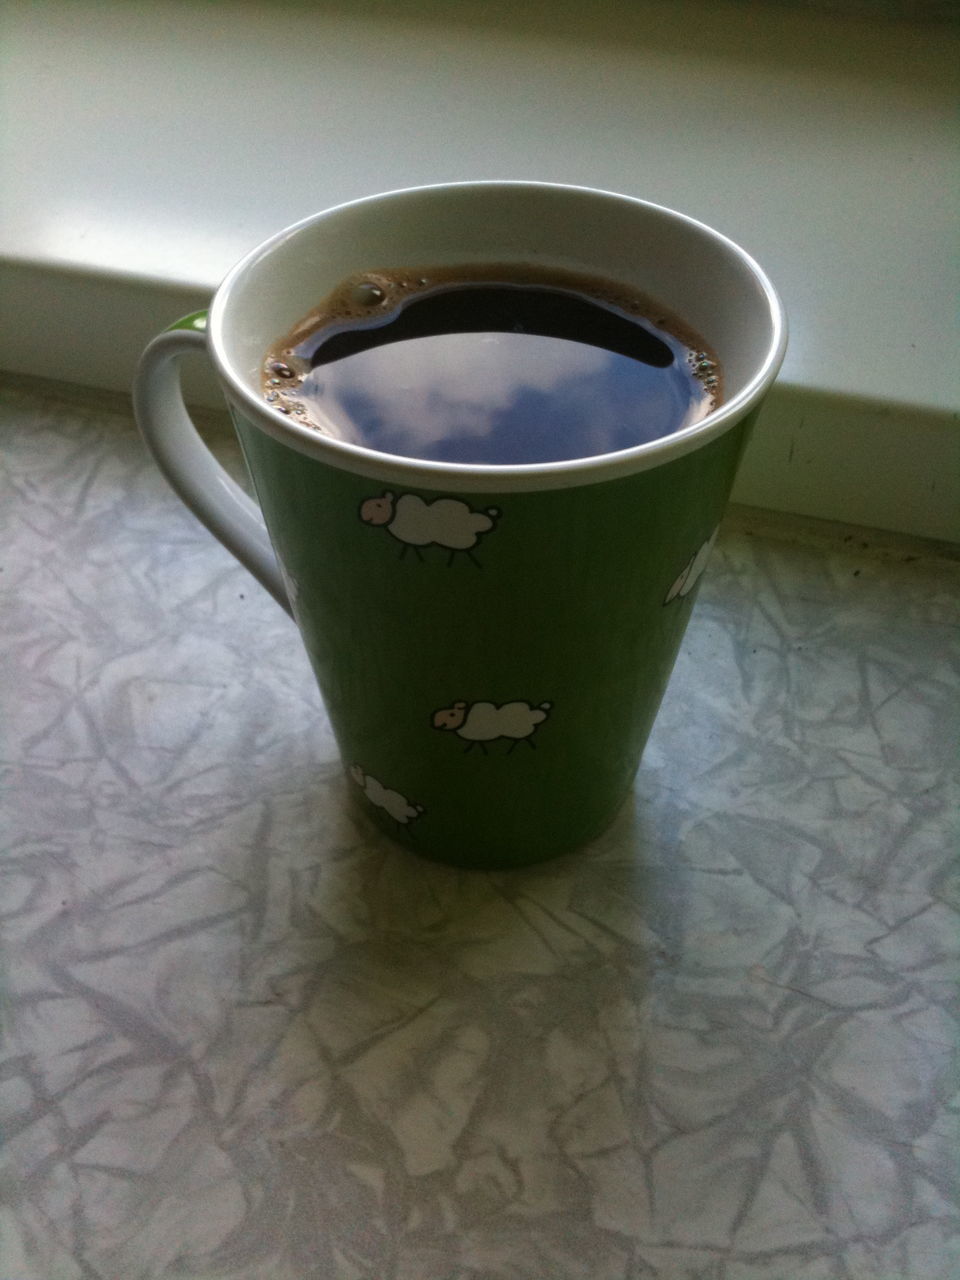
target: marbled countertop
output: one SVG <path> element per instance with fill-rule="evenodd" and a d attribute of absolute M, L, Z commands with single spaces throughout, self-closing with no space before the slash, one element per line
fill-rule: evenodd
<path fill-rule="evenodd" d="M 395 847 L 353 815 L 326 718 L 292 622 L 179 505 L 147 460 L 122 400 L 10 379 L 3 383 L 0 463 L 4 990 L 6 1028 L 0 1082 L 6 1148 L 0 1262 L 2 1280 L 866 1280 L 945 1280 L 960 1273 L 957 1212 L 958 732 L 960 562 L 943 547 L 735 510 L 726 522 L 629 807 L 606 836 L 584 852 L 520 872 L 484 874 L 433 866 Z"/>

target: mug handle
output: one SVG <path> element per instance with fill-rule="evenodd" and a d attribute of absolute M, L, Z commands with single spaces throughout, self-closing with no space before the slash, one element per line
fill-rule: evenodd
<path fill-rule="evenodd" d="M 148 344 L 139 363 L 132 391 L 135 418 L 150 454 L 176 493 L 190 510 L 257 579 L 287 612 L 293 614 L 280 569 L 257 503 L 250 498 L 215 459 L 198 434 L 186 410 L 180 380 L 179 362 L 183 356 L 206 350 L 206 311 L 199 311 L 176 322 Z"/>

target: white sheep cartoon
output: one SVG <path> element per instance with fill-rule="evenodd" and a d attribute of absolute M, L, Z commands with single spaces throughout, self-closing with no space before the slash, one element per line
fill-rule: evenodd
<path fill-rule="evenodd" d="M 402 544 L 401 557 L 412 547 L 418 559 L 422 559 L 420 548 L 435 544 L 449 551 L 448 567 L 458 552 L 464 552 L 475 565 L 480 566 L 472 551 L 481 536 L 493 529 L 500 512 L 493 507 L 480 511 L 457 499 L 439 498 L 428 502 L 413 494 L 405 493 L 398 497 L 388 490 L 381 495 L 363 500 L 359 510 L 360 519 L 368 525 L 382 527 Z"/>
<path fill-rule="evenodd" d="M 700 547 L 687 563 L 683 570 L 671 586 L 664 600 L 664 604 L 668 604 L 676 598 L 687 596 L 696 584 L 705 568 L 717 537 L 718 529 L 714 529 L 713 533 Z"/>
<path fill-rule="evenodd" d="M 360 765 L 355 764 L 350 767 L 350 775 L 373 805 L 384 810 L 399 824 L 406 826 L 424 812 L 423 806 L 409 801 L 397 791 L 385 788 L 376 778 L 364 772 Z"/>
<path fill-rule="evenodd" d="M 520 741 L 525 741 L 532 749 L 536 745 L 532 737 L 538 725 L 547 719 L 552 704 L 546 701 L 535 707 L 524 701 L 514 701 L 498 706 L 490 702 L 476 702 L 469 704 L 461 700 L 433 713 L 432 724 L 435 729 L 454 732 L 468 743 L 467 752 L 479 745 L 482 752 L 486 755 L 486 743 L 501 738 L 511 739 L 511 744 L 507 754 L 511 753 Z"/>

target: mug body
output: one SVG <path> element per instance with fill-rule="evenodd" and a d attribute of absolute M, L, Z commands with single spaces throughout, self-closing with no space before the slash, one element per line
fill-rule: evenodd
<path fill-rule="evenodd" d="M 629 790 L 676 655 L 753 419 L 782 359 L 785 327 L 777 297 L 758 266 L 730 241 L 689 218 L 631 198 L 577 188 L 525 183 L 471 183 L 390 193 L 329 210 L 274 237 L 236 267 L 213 299 L 207 345 L 219 373 L 300 632 L 314 668 L 357 802 L 390 835 L 427 856 L 463 866 L 494 868 L 528 864 L 575 847 L 603 831 Z M 705 336 L 724 364 L 725 400 L 707 419 L 650 445 L 572 462 L 497 467 L 423 462 L 386 455 L 320 434 L 267 406 L 260 394 L 260 370 L 267 348 L 348 274 L 364 270 L 486 263 L 542 264 L 619 280 L 657 299 Z"/>

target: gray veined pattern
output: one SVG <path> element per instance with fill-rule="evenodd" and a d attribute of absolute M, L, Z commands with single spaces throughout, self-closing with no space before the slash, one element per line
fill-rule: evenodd
<path fill-rule="evenodd" d="M 956 1272 L 957 818 L 958 564 L 932 548 L 736 513 L 725 522 L 631 805 L 590 852 L 509 876 L 457 872 L 421 862 L 381 840 L 348 805 L 349 788 L 292 624 L 169 495 L 142 452 L 120 400 L 9 381 L 1 394 L 3 897 L 6 1027 L 0 1082 L 5 1153 L 0 1272 L 18 1280 L 262 1280 L 514 1280 L 940 1280 Z"/>

